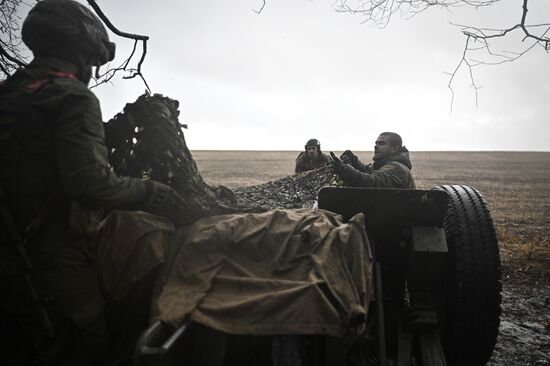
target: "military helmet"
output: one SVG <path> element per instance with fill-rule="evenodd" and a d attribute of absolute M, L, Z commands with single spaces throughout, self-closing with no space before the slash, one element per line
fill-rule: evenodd
<path fill-rule="evenodd" d="M 41 0 L 30 11 L 22 26 L 22 39 L 35 55 L 61 58 L 70 61 L 82 60 L 82 57 L 93 66 L 100 66 L 113 59 L 115 54 L 115 44 L 109 41 L 107 32 L 100 19 L 84 6 L 73 0 Z"/>
<path fill-rule="evenodd" d="M 305 146 L 306 151 L 308 146 L 313 146 L 317 147 L 320 152 L 320 142 L 316 139 L 311 139 L 309 140 L 308 140 Z"/>

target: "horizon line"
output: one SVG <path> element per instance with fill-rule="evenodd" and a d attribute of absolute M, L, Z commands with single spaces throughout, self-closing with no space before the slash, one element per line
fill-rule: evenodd
<path fill-rule="evenodd" d="M 495 153 L 523 153 L 521 152 L 530 153 L 550 153 L 550 150 L 410 150 L 409 148 L 409 152 L 431 152 L 435 153 L 448 152 L 469 152 L 476 153 L 480 152 Z M 261 149 L 209 149 L 199 148 L 197 149 L 188 149 L 191 151 L 197 151 L 220 152 L 224 151 L 241 152 L 301 152 L 305 150 L 291 150 Z M 323 152 L 342 152 L 346 150 L 335 149 L 333 150 L 329 149 L 322 149 Z M 373 150 L 351 150 L 357 152 L 373 153 Z"/>

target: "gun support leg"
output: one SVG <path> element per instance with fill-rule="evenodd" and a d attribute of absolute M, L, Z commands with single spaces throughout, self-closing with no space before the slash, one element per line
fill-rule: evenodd
<path fill-rule="evenodd" d="M 383 298 L 382 275 L 382 270 L 380 262 L 376 262 L 374 266 L 375 266 L 375 278 L 376 294 L 377 316 L 378 342 L 379 366 L 386 366 L 387 363 L 386 356 L 385 324 Z"/>
<path fill-rule="evenodd" d="M 446 366 L 446 361 L 439 335 L 437 328 L 434 327 L 428 330 L 420 332 L 419 337 L 421 351 L 422 357 L 422 364 L 426 366 Z"/>
<path fill-rule="evenodd" d="M 413 306 L 406 311 L 399 324 L 399 337 L 397 366 L 408 366 L 413 352 L 413 344 L 416 338 L 419 344 L 422 361 L 422 366 L 446 366 L 446 361 L 439 335 L 437 317 L 435 311 L 429 307 L 421 306 Z"/>

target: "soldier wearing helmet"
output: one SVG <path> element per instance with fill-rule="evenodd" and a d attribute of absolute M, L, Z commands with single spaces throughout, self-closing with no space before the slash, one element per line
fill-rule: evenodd
<path fill-rule="evenodd" d="M 307 141 L 305 147 L 305 151 L 301 152 L 296 159 L 295 168 L 295 173 L 299 173 L 316 169 L 322 167 L 327 166 L 330 161 L 330 157 L 326 154 L 322 153 L 320 143 L 317 139 L 311 139 Z"/>
<path fill-rule="evenodd" d="M 106 341 L 105 305 L 85 239 L 74 235 L 69 228 L 69 220 L 74 203 L 87 208 L 104 208 L 108 210 L 141 210 L 167 217 L 177 225 L 179 214 L 184 207 L 181 197 L 169 187 L 157 182 L 118 176 L 109 167 L 99 101 L 87 87 L 94 68 L 114 59 L 115 46 L 109 39 L 103 24 L 89 9 L 73 0 L 42 0 L 32 8 L 22 26 L 22 39 L 34 54 L 33 61 L 0 84 L 0 187 L 6 200 L 0 202 L 11 214 L 12 221 L 25 239 L 25 248 L 31 263 L 30 278 L 49 315 L 55 336 L 47 339 L 34 319 L 33 306 L 19 285 L 22 281 L 10 258 L 15 258 L 7 242 L 6 225 L 0 222 L 0 317 L 12 320 L 22 326 L 30 346 L 23 354 L 30 359 L 18 361 L 27 364 L 39 359 L 44 364 L 92 364 L 104 356 Z M 6 329 L 2 320 L 2 333 Z"/>

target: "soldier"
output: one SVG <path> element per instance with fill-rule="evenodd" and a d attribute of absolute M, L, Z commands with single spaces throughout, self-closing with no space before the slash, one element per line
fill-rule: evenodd
<path fill-rule="evenodd" d="M 412 167 L 409 156 L 409 152 L 402 144 L 402 139 L 397 133 L 389 132 L 382 132 L 376 141 L 374 150 L 373 163 L 369 164 L 364 164 L 349 150 L 345 151 L 338 160 L 334 155 L 332 164 L 336 174 L 349 186 L 356 187 L 402 188 L 406 188 L 415 189 L 415 183 L 411 171 Z"/>
<path fill-rule="evenodd" d="M 327 166 L 331 160 L 329 156 L 321 152 L 320 142 L 316 139 L 310 139 L 305 146 L 305 151 L 300 153 L 296 159 L 295 173 L 299 173 L 316 169 L 322 167 Z"/>
<path fill-rule="evenodd" d="M 18 364 L 40 360 L 41 364 L 65 364 L 82 365 L 100 362 L 107 345 L 104 303 L 86 241 L 69 230 L 71 201 L 88 208 L 104 208 L 108 210 L 140 210 L 167 217 L 177 224 L 178 216 L 185 207 L 181 197 L 171 188 L 161 183 L 117 176 L 108 165 L 99 101 L 87 87 L 94 66 L 98 67 L 114 59 L 115 45 L 109 41 L 107 33 L 100 20 L 84 6 L 72 0 L 42 0 L 32 8 L 22 26 L 22 39 L 35 56 L 28 66 L 19 70 L 0 85 L 0 186 L 4 200 L 0 204 L 24 239 L 27 257 L 33 265 L 29 273 L 32 284 L 48 313 L 54 332 L 54 337 L 46 337 L 33 309 L 38 305 L 31 300 L 14 265 L 16 256 L 10 243 L 15 235 L 8 235 L 8 223 L 0 222 L 0 332 L 7 332 L 5 325 L 18 324 L 17 330 L 22 328 L 30 346 L 22 354 L 28 359 L 13 361 Z M 3 351 L 3 361 L 11 362 Z"/>

